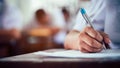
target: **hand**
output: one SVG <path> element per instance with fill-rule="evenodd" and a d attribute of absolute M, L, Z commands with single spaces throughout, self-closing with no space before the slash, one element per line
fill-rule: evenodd
<path fill-rule="evenodd" d="M 104 32 L 99 32 L 90 27 L 86 27 L 83 31 L 80 32 L 79 37 L 79 50 L 82 52 L 100 52 L 103 48 L 102 41 L 105 40 L 105 43 L 109 44 L 110 40 L 107 34 L 103 33 Z"/>

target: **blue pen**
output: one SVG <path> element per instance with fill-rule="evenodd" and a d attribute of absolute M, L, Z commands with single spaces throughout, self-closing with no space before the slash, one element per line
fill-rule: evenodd
<path fill-rule="evenodd" d="M 86 22 L 86 23 L 90 25 L 90 28 L 91 26 L 94 30 L 94 28 L 91 21 L 90 20 L 84 8 L 81 8 L 80 10 L 82 15 Z M 103 40 L 103 45 L 104 49 L 107 49 L 105 45 L 105 42 Z"/>

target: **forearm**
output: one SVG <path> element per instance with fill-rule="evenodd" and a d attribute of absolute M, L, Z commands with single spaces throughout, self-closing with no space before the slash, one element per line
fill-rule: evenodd
<path fill-rule="evenodd" d="M 71 49 L 78 50 L 79 48 L 79 31 L 72 30 L 66 37 L 65 41 L 64 46 L 66 49 Z"/>

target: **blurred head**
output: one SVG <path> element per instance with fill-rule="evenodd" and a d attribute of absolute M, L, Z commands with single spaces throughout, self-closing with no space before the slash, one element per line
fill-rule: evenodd
<path fill-rule="evenodd" d="M 70 17 L 69 11 L 65 8 L 62 8 L 62 12 L 64 16 L 66 22 L 67 21 L 68 21 Z"/>
<path fill-rule="evenodd" d="M 37 10 L 35 14 L 36 20 L 37 20 L 39 24 L 44 24 L 42 25 L 49 24 L 50 20 L 49 15 L 42 9 L 38 9 L 40 10 Z"/>

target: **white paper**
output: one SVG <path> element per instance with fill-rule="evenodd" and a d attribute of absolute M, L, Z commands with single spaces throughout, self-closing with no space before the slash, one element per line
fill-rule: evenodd
<path fill-rule="evenodd" d="M 63 51 L 60 51 L 56 52 L 58 51 L 54 52 L 43 52 L 45 51 L 36 52 L 33 54 L 46 56 L 55 57 L 60 57 L 73 58 L 99 58 L 112 57 L 120 57 L 120 50 L 103 50 L 102 52 L 98 53 L 83 53 L 79 51 L 73 50 L 67 50 Z"/>

